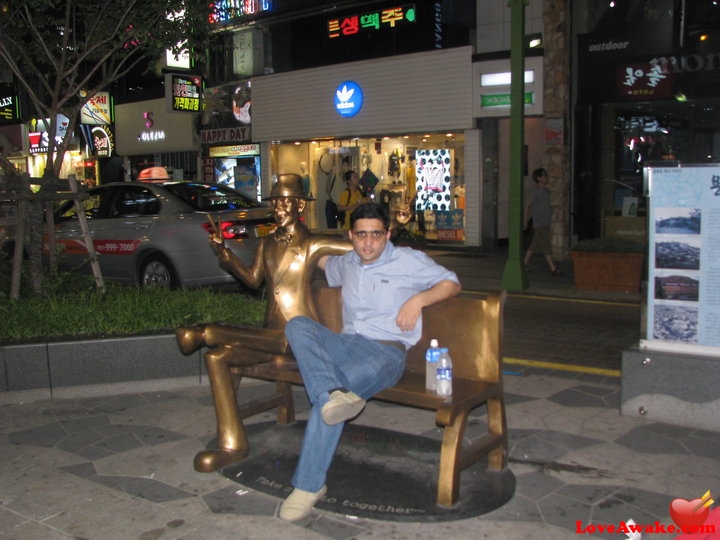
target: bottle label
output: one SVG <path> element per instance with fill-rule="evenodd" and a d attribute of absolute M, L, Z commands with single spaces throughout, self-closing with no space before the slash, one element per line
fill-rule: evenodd
<path fill-rule="evenodd" d="M 450 368 L 438 368 L 437 371 L 437 379 L 442 380 L 451 380 L 452 378 L 452 369 Z"/>
<path fill-rule="evenodd" d="M 431 362 L 437 362 L 440 355 L 439 350 L 428 349 L 426 353 L 426 361 Z"/>

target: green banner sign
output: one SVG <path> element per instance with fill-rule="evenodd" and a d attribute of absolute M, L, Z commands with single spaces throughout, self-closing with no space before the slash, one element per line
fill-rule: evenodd
<path fill-rule="evenodd" d="M 498 107 L 509 107 L 511 104 L 511 98 L 509 93 L 505 94 L 499 94 L 481 95 L 481 107 L 485 108 Z M 526 92 L 524 95 L 524 105 L 532 105 L 534 102 L 534 92 Z"/>

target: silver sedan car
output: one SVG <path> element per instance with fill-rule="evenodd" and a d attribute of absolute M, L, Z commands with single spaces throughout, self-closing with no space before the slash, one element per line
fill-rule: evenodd
<path fill-rule="evenodd" d="M 160 184 L 136 182 L 123 182 L 103 185 L 89 191 L 89 198 L 82 201 L 101 270 L 104 278 L 144 285 L 178 288 L 187 288 L 231 282 L 236 279 L 219 267 L 218 261 L 208 242 L 213 225 L 220 227 L 227 246 L 245 263 L 250 264 L 254 257 L 259 238 L 270 233 L 275 227 L 271 208 L 223 185 L 180 182 Z M 68 201 L 59 205 L 54 214 L 56 243 L 61 269 L 87 268 L 88 254 L 73 201 Z"/>

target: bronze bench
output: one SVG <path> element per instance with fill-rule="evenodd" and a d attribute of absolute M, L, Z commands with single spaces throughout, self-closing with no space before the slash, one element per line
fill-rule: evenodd
<path fill-rule="evenodd" d="M 489 469 L 502 470 L 507 466 L 507 438 L 502 379 L 501 345 L 503 324 L 503 311 L 506 295 L 503 290 L 484 295 L 460 296 L 448 299 L 423 310 L 423 334 L 421 340 L 408 351 L 405 373 L 396 385 L 377 394 L 374 399 L 436 411 L 436 422 L 444 431 L 440 450 L 437 501 L 439 506 L 452 507 L 459 499 L 460 472 L 488 455 Z M 273 408 L 278 408 L 278 423 L 285 424 L 294 422 L 295 414 L 291 385 L 304 383 L 294 360 L 290 355 L 277 355 L 270 361 L 250 366 L 230 368 L 237 385 L 243 376 L 276 382 L 276 394 L 240 405 L 241 418 L 245 418 Z M 453 394 L 451 398 L 441 397 L 425 390 L 425 352 L 431 338 L 437 338 L 443 347 L 448 347 L 453 360 Z M 320 321 L 335 332 L 341 329 L 341 298 L 339 289 L 320 287 L 313 291 Z M 488 432 L 469 444 L 463 444 L 465 430 L 471 410 L 486 403 Z"/>

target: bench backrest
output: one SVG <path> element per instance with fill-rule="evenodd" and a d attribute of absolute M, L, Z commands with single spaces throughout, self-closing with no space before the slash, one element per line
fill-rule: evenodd
<path fill-rule="evenodd" d="M 432 338 L 437 339 L 441 347 L 448 347 L 453 361 L 454 377 L 495 382 L 501 380 L 502 364 L 502 356 L 503 312 L 506 295 L 506 291 L 495 291 L 485 294 L 466 294 L 448 299 L 423 309 L 423 331 L 421 340 L 408 351 L 406 370 L 425 372 L 425 352 Z M 319 287 L 313 290 L 314 298 L 320 322 L 332 330 L 338 332 L 342 330 L 342 302 L 339 288 Z"/>

